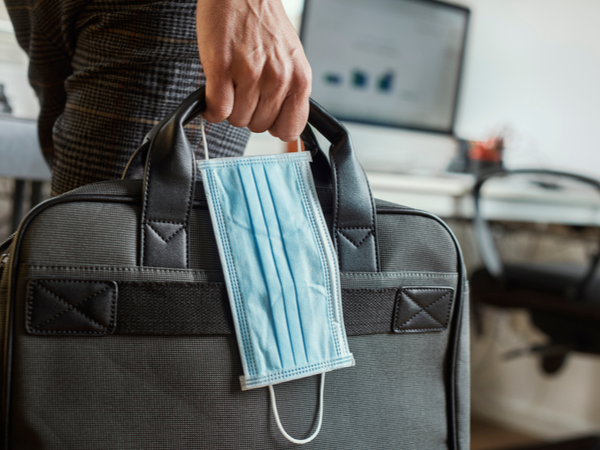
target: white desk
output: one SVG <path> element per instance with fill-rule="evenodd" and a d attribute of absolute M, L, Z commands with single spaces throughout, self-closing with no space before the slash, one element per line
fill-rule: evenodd
<path fill-rule="evenodd" d="M 449 176 L 429 176 L 385 173 L 377 172 L 367 172 L 368 177 L 374 197 L 384 200 L 414 208 L 426 210 L 444 218 L 463 217 L 463 204 L 467 200 L 472 189 L 474 180 L 472 176 L 465 175 Z"/>
<path fill-rule="evenodd" d="M 490 184 L 484 191 L 485 200 L 482 204 L 483 213 L 488 219 L 560 223 L 576 225 L 600 225 L 600 196 L 590 190 L 575 191 L 571 190 L 551 190 L 520 179 L 499 184 Z M 431 176 L 367 172 L 374 197 L 415 208 L 429 211 L 443 218 L 471 218 L 473 214 L 473 203 L 471 193 L 475 180 L 473 176 L 467 175 L 444 174 L 439 176 Z"/>

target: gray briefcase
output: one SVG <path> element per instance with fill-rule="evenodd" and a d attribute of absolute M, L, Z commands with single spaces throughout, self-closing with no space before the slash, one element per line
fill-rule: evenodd
<path fill-rule="evenodd" d="M 5 353 L 2 377 L 2 445 L 5 450 L 113 450 L 284 449 L 296 447 L 280 434 L 271 411 L 267 388 L 241 392 L 239 378 L 242 372 L 226 291 L 202 184 L 196 180 L 195 160 L 182 126 L 202 112 L 205 104 L 202 88 L 152 130 L 137 155 L 147 155 L 144 179 L 126 179 L 91 184 L 46 201 L 30 212 L 16 233 L 0 246 L 0 335 Z M 469 406 L 468 305 L 464 267 L 457 242 L 443 221 L 428 213 L 373 199 L 364 172 L 355 158 L 346 129 L 313 101 L 309 122 L 332 143 L 328 162 L 308 126 L 303 135 L 306 147 L 313 154 L 312 173 L 339 259 L 345 326 L 357 366 L 329 373 L 325 393 L 323 428 L 317 438 L 303 448 L 323 450 L 442 449 L 469 450 Z M 279 413 L 286 431 L 298 438 L 310 435 L 316 423 L 320 376 L 276 385 Z"/>

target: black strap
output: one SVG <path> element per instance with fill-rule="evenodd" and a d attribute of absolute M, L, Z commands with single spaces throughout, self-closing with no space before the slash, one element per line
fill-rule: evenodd
<path fill-rule="evenodd" d="M 194 156 L 182 127 L 205 110 L 205 92 L 203 86 L 189 96 L 175 111 L 150 131 L 147 137 L 149 146 L 144 177 L 143 204 L 141 226 L 140 265 L 156 267 L 188 268 L 189 215 L 194 192 L 195 166 Z M 309 122 L 330 141 L 331 178 L 327 177 L 328 163 L 309 127 L 301 135 L 313 154 L 313 170 L 318 185 L 328 184 L 330 178 L 334 189 L 334 217 L 332 234 L 338 254 L 341 272 L 376 272 L 379 267 L 378 259 L 374 203 L 366 176 L 354 153 L 348 133 L 345 127 L 311 99 Z"/>
<path fill-rule="evenodd" d="M 38 279 L 31 281 L 28 288 L 28 310 L 26 328 L 30 334 L 53 336 L 102 336 L 110 334 L 133 335 L 225 335 L 234 333 L 234 327 L 225 285 L 218 282 L 154 282 L 90 280 Z M 341 289 L 346 333 L 351 336 L 367 334 L 437 332 L 447 328 L 454 301 L 454 289 L 447 287 L 411 287 Z"/>
<path fill-rule="evenodd" d="M 51 336 L 102 336 L 110 334 L 127 335 L 160 335 L 164 336 L 227 335 L 234 333 L 234 326 L 226 290 L 224 283 L 214 282 L 203 283 L 193 282 L 141 282 L 127 281 L 42 279 L 33 281 L 29 284 L 27 330 L 31 334 Z M 436 298 L 446 294 L 447 302 L 429 301 L 424 307 L 415 303 L 412 298 L 407 300 L 401 287 L 382 288 L 342 289 L 344 321 L 348 335 L 441 331 L 446 328 L 448 322 L 446 313 L 452 307 L 453 291 L 449 288 L 410 288 L 411 291 L 439 291 Z M 443 310 L 436 314 L 435 308 Z M 440 322 L 435 322 L 433 317 L 437 317 Z M 57 310 L 57 304 L 63 308 Z"/>

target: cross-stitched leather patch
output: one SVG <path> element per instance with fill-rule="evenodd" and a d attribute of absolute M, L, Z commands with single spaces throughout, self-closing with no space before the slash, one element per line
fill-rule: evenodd
<path fill-rule="evenodd" d="M 113 281 L 63 280 L 49 280 L 39 279 L 30 281 L 28 289 L 28 305 L 26 327 L 28 332 L 32 334 L 55 335 L 104 335 L 112 333 L 115 329 L 116 315 L 117 285 Z"/>
<path fill-rule="evenodd" d="M 394 319 L 394 330 L 396 333 L 441 331 L 447 328 L 451 314 L 454 296 L 454 290 L 450 288 L 426 287 L 412 287 L 400 289 L 396 301 L 396 305 Z"/>

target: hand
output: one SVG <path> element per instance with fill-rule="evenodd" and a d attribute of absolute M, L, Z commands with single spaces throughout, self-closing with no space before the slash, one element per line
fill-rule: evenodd
<path fill-rule="evenodd" d="M 197 0 L 197 36 L 200 56 L 206 78 L 206 95 L 207 109 L 204 116 L 209 122 L 217 123 L 227 119 L 234 126 L 247 127 L 254 132 L 268 132 L 286 142 L 295 141 L 307 123 L 312 77 L 310 67 L 297 34 L 287 16 L 280 0 Z"/>

